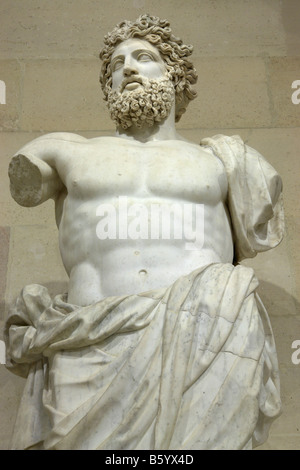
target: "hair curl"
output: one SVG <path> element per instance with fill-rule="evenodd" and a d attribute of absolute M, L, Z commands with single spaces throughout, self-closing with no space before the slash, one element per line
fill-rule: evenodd
<path fill-rule="evenodd" d="M 176 97 L 176 106 L 175 119 L 177 123 L 181 116 L 185 111 L 190 101 L 197 97 L 197 93 L 191 86 L 197 82 L 197 73 L 192 63 L 187 58 L 192 54 L 193 46 L 183 44 L 182 40 L 174 36 L 170 27 L 170 23 L 166 20 L 162 20 L 159 18 L 145 14 L 140 16 L 137 20 L 133 22 L 126 20 L 121 22 L 109 33 L 104 38 L 104 46 L 99 56 L 103 63 L 101 68 L 100 81 L 105 100 L 108 98 L 108 90 L 111 89 L 112 82 L 111 59 L 113 53 L 118 44 L 130 38 L 137 38 L 146 40 L 157 48 L 161 55 L 166 65 L 167 70 L 171 75 Z"/>

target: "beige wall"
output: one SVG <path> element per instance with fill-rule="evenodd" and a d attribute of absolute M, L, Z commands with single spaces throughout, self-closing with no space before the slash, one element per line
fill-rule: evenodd
<path fill-rule="evenodd" d="M 194 62 L 199 73 L 198 88 L 199 98 L 193 102 L 177 127 L 182 134 L 196 142 L 215 133 L 238 134 L 251 146 L 259 150 L 282 175 L 284 184 L 286 223 L 286 238 L 278 248 L 246 263 L 254 268 L 261 282 L 260 293 L 270 315 L 276 340 L 281 374 L 283 414 L 274 424 L 264 449 L 300 449 L 300 366 L 292 363 L 292 342 L 300 338 L 300 251 L 298 234 L 300 229 L 299 180 L 300 106 L 292 103 L 292 82 L 300 79 L 300 0 L 63 0 L 0 0 L 0 79 L 6 83 L 6 104 L 0 104 L 0 168 L 1 190 L 0 249 L 0 327 L 4 321 L 10 303 L 24 285 L 35 282 L 46 285 L 53 294 L 66 290 L 67 278 L 60 260 L 52 201 L 36 208 L 23 209 L 10 198 L 7 170 L 10 157 L 25 143 L 44 133 L 54 131 L 71 131 L 90 137 L 114 131 L 102 99 L 98 82 L 99 68 L 98 52 L 104 34 L 122 19 L 135 19 L 139 14 L 147 12 L 170 20 L 174 33 L 194 45 Z M 0 449 L 7 449 L 24 381 L 12 375 L 0 364 Z"/>

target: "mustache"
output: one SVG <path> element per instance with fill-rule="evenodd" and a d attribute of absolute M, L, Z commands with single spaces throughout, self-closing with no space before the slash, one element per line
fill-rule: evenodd
<path fill-rule="evenodd" d="M 126 78 L 125 78 L 121 84 L 120 90 L 123 91 L 126 86 L 130 83 L 135 82 L 142 84 L 140 85 L 145 85 L 144 81 L 141 76 L 134 75 Z"/>

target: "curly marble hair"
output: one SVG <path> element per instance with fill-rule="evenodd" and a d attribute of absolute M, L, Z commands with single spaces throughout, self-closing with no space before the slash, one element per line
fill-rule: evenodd
<path fill-rule="evenodd" d="M 191 86 L 197 82 L 197 73 L 192 63 L 187 58 L 192 54 L 193 46 L 183 44 L 182 40 L 174 36 L 170 27 L 170 23 L 166 20 L 162 20 L 159 18 L 145 14 L 141 16 L 134 22 L 125 20 L 116 25 L 114 29 L 104 37 L 104 46 L 99 56 L 103 63 L 102 64 L 100 79 L 101 86 L 104 93 L 104 99 L 108 100 L 108 93 L 111 88 L 112 80 L 112 73 L 110 64 L 112 55 L 116 47 L 125 40 L 132 38 L 144 39 L 156 47 L 160 53 L 172 78 L 172 82 L 174 86 L 176 98 L 176 106 L 175 119 L 177 123 L 181 116 L 185 111 L 190 101 L 197 97 L 197 93 Z"/>

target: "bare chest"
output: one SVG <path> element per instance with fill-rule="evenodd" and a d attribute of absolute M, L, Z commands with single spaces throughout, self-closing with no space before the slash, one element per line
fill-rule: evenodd
<path fill-rule="evenodd" d="M 177 198 L 197 202 L 216 203 L 227 196 L 227 181 L 225 171 L 220 161 L 197 146 L 179 141 L 173 142 L 156 143 L 151 145 L 133 144 L 127 142 L 117 145 L 110 141 L 97 146 L 88 146 L 80 151 L 70 163 L 66 176 L 66 186 L 71 197 L 83 199 L 114 197 L 120 195 L 139 197 L 150 197 Z"/>

